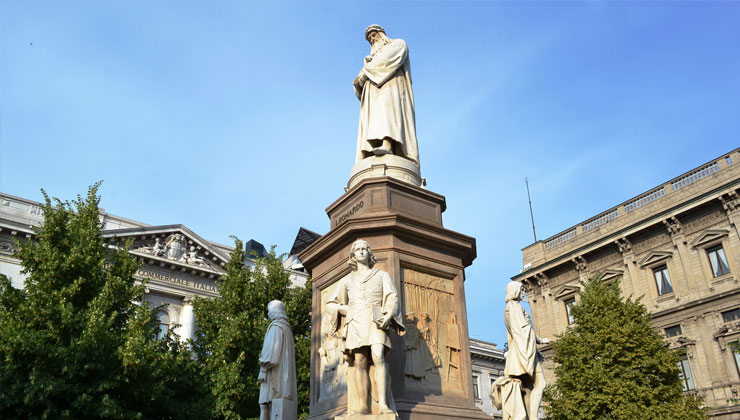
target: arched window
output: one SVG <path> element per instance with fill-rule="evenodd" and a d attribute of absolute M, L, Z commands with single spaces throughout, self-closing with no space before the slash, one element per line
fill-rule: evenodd
<path fill-rule="evenodd" d="M 165 337 L 169 328 L 170 323 L 170 319 L 168 313 L 164 311 L 160 311 L 158 315 L 159 324 L 159 328 L 157 333 L 156 340 L 160 340 Z"/>

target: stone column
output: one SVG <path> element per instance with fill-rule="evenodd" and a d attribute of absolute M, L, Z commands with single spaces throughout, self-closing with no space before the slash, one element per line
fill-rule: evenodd
<path fill-rule="evenodd" d="M 180 325 L 175 332 L 179 335 L 181 342 L 185 342 L 189 339 L 193 339 L 193 333 L 195 322 L 195 317 L 192 304 L 193 302 L 192 296 L 188 296 L 183 299 L 183 305 L 180 313 L 178 322 Z"/>

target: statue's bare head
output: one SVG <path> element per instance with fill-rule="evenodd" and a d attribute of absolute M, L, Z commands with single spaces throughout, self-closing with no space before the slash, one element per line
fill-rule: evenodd
<path fill-rule="evenodd" d="M 274 300 L 269 302 L 267 306 L 268 313 L 268 317 L 271 321 L 282 317 L 287 319 L 287 316 L 285 306 L 283 302 L 278 300 Z"/>
<path fill-rule="evenodd" d="M 369 267 L 372 268 L 376 262 L 376 259 L 368 242 L 364 240 L 358 239 L 352 245 L 348 262 L 353 271 L 357 271 L 357 264 L 360 263 Z"/>

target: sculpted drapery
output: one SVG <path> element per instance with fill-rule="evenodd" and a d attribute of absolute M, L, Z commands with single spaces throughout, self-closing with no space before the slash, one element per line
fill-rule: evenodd
<path fill-rule="evenodd" d="M 518 296 L 520 292 L 516 288 L 517 284 L 512 284 L 512 288 L 507 288 L 506 305 L 504 319 L 507 331 L 507 336 L 509 349 L 506 361 L 504 374 L 509 377 L 514 376 L 528 375 L 533 376 L 537 359 L 536 337 L 529 317 L 522 305 L 520 304 Z"/>
<path fill-rule="evenodd" d="M 357 146 L 356 162 L 373 155 L 379 143 L 389 138 L 393 144 L 393 153 L 408 159 L 419 165 L 419 155 L 415 127 L 414 99 L 412 89 L 408 48 L 406 42 L 401 39 L 390 40 L 385 37 L 387 43 L 365 59 L 365 63 L 358 77 L 365 82 L 355 85 L 355 93 L 361 102 Z"/>
<path fill-rule="evenodd" d="M 267 330 L 259 360 L 261 368 L 260 377 L 265 377 L 260 387 L 259 404 L 264 404 L 279 398 L 297 401 L 297 390 L 295 366 L 295 354 L 293 334 L 287 318 L 281 317 L 272 321 Z"/>
<path fill-rule="evenodd" d="M 396 328 L 404 329 L 397 292 L 389 274 L 373 268 L 367 275 L 361 276 L 357 272 L 353 272 L 341 279 L 335 293 L 330 299 L 327 306 L 348 305 L 349 307 L 341 334 L 345 341 L 345 350 L 349 351 L 374 344 L 383 344 L 386 348 L 391 348 L 391 343 L 386 331 L 378 327 L 375 321 L 383 314 L 392 314 L 392 319 Z M 337 327 L 338 317 L 334 317 L 333 322 L 333 327 Z"/>

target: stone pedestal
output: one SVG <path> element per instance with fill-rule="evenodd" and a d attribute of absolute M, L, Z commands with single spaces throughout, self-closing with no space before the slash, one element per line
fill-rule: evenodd
<path fill-rule="evenodd" d="M 357 238 L 368 241 L 377 259 L 376 268 L 390 273 L 397 289 L 405 317 L 406 335 L 391 334 L 392 349 L 387 355 L 391 377 L 391 390 L 400 419 L 489 419 L 474 403 L 464 287 L 464 268 L 470 265 L 476 256 L 475 239 L 443 228 L 442 216 L 446 206 L 444 197 L 409 183 L 383 176 L 362 179 L 327 209 L 331 224 L 331 230 L 301 253 L 299 258 L 312 275 L 313 295 L 313 310 L 310 419 L 333 419 L 347 412 L 347 386 L 344 376 L 349 368 L 342 359 L 339 339 L 331 335 L 324 308 L 339 279 L 351 272 L 347 263 L 351 245 Z"/>
<path fill-rule="evenodd" d="M 374 178 L 386 176 L 402 180 L 415 186 L 425 186 L 425 181 L 421 176 L 419 167 L 410 160 L 394 155 L 388 154 L 381 156 L 375 156 L 360 160 L 353 167 L 351 171 L 347 187 L 348 190 L 359 184 L 364 179 Z"/>
<path fill-rule="evenodd" d="M 293 420 L 297 419 L 297 401 L 280 398 L 271 400 L 270 409 L 270 420 Z"/>

